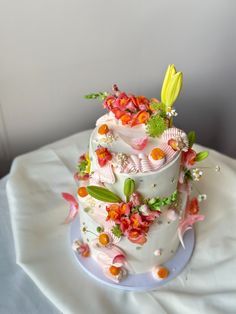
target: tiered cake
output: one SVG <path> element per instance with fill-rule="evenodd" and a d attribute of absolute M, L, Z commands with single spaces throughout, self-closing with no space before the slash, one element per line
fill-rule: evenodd
<path fill-rule="evenodd" d="M 119 91 L 118 87 L 114 85 L 111 93 L 97 93 L 85 96 L 90 99 L 103 99 L 103 105 L 109 112 L 97 120 L 96 127 L 90 136 L 89 151 L 80 157 L 75 178 L 78 185 L 78 202 L 69 194 L 63 193 L 64 198 L 71 202 L 72 206 L 67 221 L 69 221 L 79 213 L 82 238 L 74 242 L 73 248 L 83 256 L 95 259 L 107 277 L 117 283 L 130 274 L 137 274 L 151 271 L 154 277 L 159 281 L 169 276 L 169 270 L 162 264 L 173 257 L 180 243 L 184 246 L 183 235 L 196 221 L 203 220 L 204 216 L 199 215 L 199 202 L 206 196 L 190 197 L 192 180 L 198 180 L 202 175 L 202 171 L 195 164 L 206 158 L 209 153 L 205 152 L 196 153 L 192 148 L 195 138 L 195 132 L 187 133 L 173 126 L 173 119 L 177 114 L 173 107 L 182 86 L 182 72 L 176 72 L 174 65 L 170 65 L 167 70 L 161 92 L 161 102 L 154 98 L 148 99 L 143 96 L 134 96 Z"/>

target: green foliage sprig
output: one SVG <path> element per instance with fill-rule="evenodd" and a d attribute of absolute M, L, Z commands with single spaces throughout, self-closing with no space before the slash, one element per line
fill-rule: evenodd
<path fill-rule="evenodd" d="M 155 111 L 159 111 L 164 112 L 165 110 L 165 104 L 164 104 L 161 102 L 152 101 L 151 100 L 150 105 L 151 110 Z"/>
<path fill-rule="evenodd" d="M 160 115 L 156 114 L 156 115 L 151 116 L 149 120 L 147 122 L 146 126 L 146 130 L 149 135 L 149 136 L 154 137 L 158 137 L 168 128 L 168 124 L 166 120 L 162 117 Z"/>
<path fill-rule="evenodd" d="M 88 162 L 85 160 L 82 161 L 78 164 L 76 168 L 77 170 L 81 175 L 86 173 L 86 169 Z"/>
<path fill-rule="evenodd" d="M 160 211 L 161 209 L 161 207 L 172 204 L 174 202 L 177 200 L 177 196 L 178 196 L 177 190 L 170 195 L 170 196 L 162 198 L 153 198 L 149 200 L 147 200 L 147 203 L 151 211 L 152 210 L 156 210 Z"/>
<path fill-rule="evenodd" d="M 120 225 L 118 224 L 116 224 L 111 230 L 114 235 L 119 238 L 123 235 L 122 230 L 121 232 Z"/>
<path fill-rule="evenodd" d="M 84 96 L 85 99 L 98 99 L 102 101 L 109 95 L 107 92 L 99 92 L 95 93 L 92 93 Z"/>

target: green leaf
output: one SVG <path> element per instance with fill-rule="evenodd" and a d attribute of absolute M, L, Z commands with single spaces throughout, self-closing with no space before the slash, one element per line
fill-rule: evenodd
<path fill-rule="evenodd" d="M 165 104 L 161 103 L 163 102 L 158 102 L 152 101 L 150 104 L 150 106 L 151 110 L 156 111 L 160 110 L 161 111 L 165 111 Z"/>
<path fill-rule="evenodd" d="M 154 137 L 158 137 L 166 130 L 168 126 L 166 120 L 162 117 L 159 115 L 153 115 L 148 121 L 146 125 L 146 130 L 149 135 L 149 136 Z"/>
<path fill-rule="evenodd" d="M 126 178 L 126 179 L 124 183 L 124 194 L 126 197 L 126 201 L 128 202 L 131 195 L 134 191 L 135 187 L 135 182 L 134 180 L 130 178 Z"/>
<path fill-rule="evenodd" d="M 101 201 L 106 202 L 113 203 L 117 203 L 122 202 L 122 201 L 119 196 L 115 194 L 109 190 L 105 188 L 97 186 L 87 186 L 86 189 L 89 195 L 90 195 L 94 198 Z"/>
<path fill-rule="evenodd" d="M 182 87 L 183 76 L 182 72 L 178 72 L 172 77 L 168 85 L 166 92 L 166 99 L 165 103 L 167 109 L 168 108 L 172 107 L 178 96 Z"/>
<path fill-rule="evenodd" d="M 196 156 L 195 160 L 198 162 L 203 160 L 207 158 L 209 154 L 209 152 L 207 151 L 201 151 L 203 152 L 199 152 Z"/>
<path fill-rule="evenodd" d="M 84 96 L 85 99 L 95 99 L 104 100 L 109 94 L 106 92 L 100 92 L 96 93 L 92 93 Z"/>
<path fill-rule="evenodd" d="M 196 140 L 196 135 L 195 131 L 190 131 L 187 135 L 189 143 L 189 148 L 193 148 L 192 147 Z"/>
<path fill-rule="evenodd" d="M 120 225 L 116 224 L 111 230 L 112 232 L 115 236 L 120 238 L 123 234 L 120 228 Z"/>
<path fill-rule="evenodd" d="M 164 103 L 166 103 L 166 94 L 171 78 L 176 74 L 176 70 L 174 64 L 170 65 L 169 65 L 166 71 L 162 87 L 161 94 L 161 101 Z"/>

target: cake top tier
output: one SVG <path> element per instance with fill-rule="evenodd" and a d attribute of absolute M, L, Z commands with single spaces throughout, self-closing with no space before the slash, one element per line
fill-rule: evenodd
<path fill-rule="evenodd" d="M 171 128 L 173 124 L 173 119 L 177 114 L 173 107 L 174 104 L 180 92 L 182 85 L 182 80 L 183 76 L 181 72 L 177 72 L 174 65 L 169 65 L 166 72 L 163 83 L 161 93 L 161 101 L 155 98 L 148 99 L 144 96 L 137 96 L 123 92 L 118 89 L 117 85 L 113 85 L 112 91 L 111 93 L 105 92 L 100 92 L 87 95 L 84 98 L 91 99 L 97 99 L 103 100 L 103 106 L 113 115 L 110 115 L 110 120 L 117 120 L 121 126 L 129 127 L 132 128 L 138 125 L 145 125 L 145 132 L 151 137 L 159 137 L 167 128 Z"/>
<path fill-rule="evenodd" d="M 180 92 L 182 85 L 182 73 L 176 71 L 174 65 L 169 65 L 166 72 L 161 91 L 161 101 L 155 98 L 148 99 L 146 96 L 138 96 L 122 92 L 118 89 L 117 85 L 113 85 L 111 93 L 105 92 L 95 93 L 85 96 L 88 99 L 99 99 L 103 101 L 103 105 L 109 112 L 98 119 L 95 130 L 92 134 L 90 142 L 90 150 L 89 154 L 92 160 L 92 171 L 101 170 L 105 171 L 105 166 L 109 164 L 114 172 L 125 173 L 151 172 L 156 171 L 169 163 L 175 156 L 179 154 L 179 151 L 188 147 L 188 139 L 186 134 L 173 126 L 173 119 L 177 114 L 173 106 Z"/>

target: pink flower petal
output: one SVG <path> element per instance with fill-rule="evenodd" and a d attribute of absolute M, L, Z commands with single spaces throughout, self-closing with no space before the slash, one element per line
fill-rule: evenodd
<path fill-rule="evenodd" d="M 68 193 L 64 192 L 61 193 L 63 198 L 67 201 L 73 206 L 78 209 L 79 206 L 77 201 L 74 196 Z"/>
<path fill-rule="evenodd" d="M 184 235 L 187 230 L 192 229 L 193 224 L 199 221 L 203 221 L 205 218 L 205 216 L 201 215 L 187 215 L 186 217 L 181 220 L 179 225 L 178 232 L 179 239 L 184 249 L 185 247 L 183 240 L 183 237 Z"/>
<path fill-rule="evenodd" d="M 148 141 L 148 137 L 145 136 L 145 137 L 133 139 L 133 141 L 131 143 L 132 148 L 133 148 L 137 150 L 143 150 L 147 144 Z"/>
<path fill-rule="evenodd" d="M 79 207 L 78 203 L 74 197 L 74 196 L 68 193 L 63 192 L 62 195 L 62 196 L 65 200 L 69 202 L 70 206 L 69 211 L 69 213 L 64 222 L 66 224 L 70 223 L 76 216 L 78 213 Z"/>
<path fill-rule="evenodd" d="M 123 266 L 126 260 L 126 259 L 125 255 L 121 254 L 117 255 L 113 258 L 112 265 L 117 266 L 115 267 L 119 267 Z"/>

